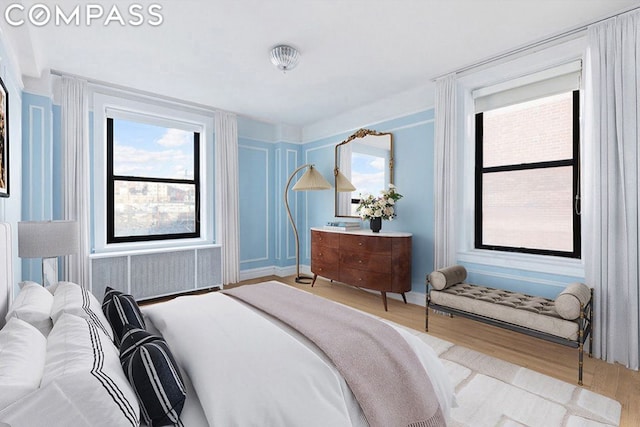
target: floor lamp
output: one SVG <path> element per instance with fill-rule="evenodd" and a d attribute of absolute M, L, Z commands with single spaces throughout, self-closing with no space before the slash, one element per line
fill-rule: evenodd
<path fill-rule="evenodd" d="M 288 196 L 289 187 L 293 179 L 299 171 L 308 168 L 301 178 L 296 183 L 291 190 L 296 191 L 323 190 L 331 189 L 331 185 L 326 180 L 314 167 L 312 164 L 306 164 L 296 169 L 290 176 L 285 187 L 284 199 L 288 217 L 294 232 L 296 247 L 296 275 L 295 282 L 307 284 L 311 283 L 312 277 L 300 276 L 299 246 L 299 238 L 296 226 L 289 207 Z"/>
<path fill-rule="evenodd" d="M 42 258 L 42 286 L 48 286 L 58 282 L 58 256 L 77 254 L 79 249 L 78 223 L 75 221 L 40 221 L 18 222 L 18 256 L 22 258 Z"/>

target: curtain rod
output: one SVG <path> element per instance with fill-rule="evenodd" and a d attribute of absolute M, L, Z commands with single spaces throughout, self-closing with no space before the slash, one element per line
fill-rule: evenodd
<path fill-rule="evenodd" d="M 580 26 L 574 27 L 568 30 L 513 49 L 487 58 L 478 62 L 464 66 L 455 70 L 431 78 L 431 82 L 451 74 L 455 74 L 458 76 L 463 76 L 473 70 L 481 69 L 490 65 L 499 64 L 509 59 L 515 58 L 534 49 L 544 46 L 549 46 L 558 43 L 571 40 L 579 36 L 586 31 L 591 26 L 636 10 L 640 10 L 640 6 L 634 6 L 627 9 Z"/>

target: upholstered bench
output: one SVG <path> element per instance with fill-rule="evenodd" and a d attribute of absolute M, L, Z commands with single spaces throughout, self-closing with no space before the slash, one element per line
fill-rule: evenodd
<path fill-rule="evenodd" d="M 426 314 L 425 328 L 428 332 L 429 308 L 452 315 L 456 314 L 547 340 L 579 349 L 578 382 L 582 386 L 583 364 L 583 346 L 589 336 L 589 357 L 592 351 L 592 314 L 593 290 L 581 283 L 571 283 L 553 300 L 541 297 L 527 295 L 507 290 L 497 289 L 466 283 L 467 272 L 463 266 L 457 265 L 432 272 L 427 277 Z"/>

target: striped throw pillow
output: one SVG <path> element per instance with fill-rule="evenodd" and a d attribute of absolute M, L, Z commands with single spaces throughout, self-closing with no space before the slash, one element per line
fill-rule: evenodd
<path fill-rule="evenodd" d="M 104 314 L 112 328 L 115 342 L 119 347 L 125 331 L 124 327 L 128 324 L 141 329 L 145 329 L 145 323 L 141 312 L 133 296 L 111 288 L 107 287 L 103 298 L 102 309 Z"/>
<path fill-rule="evenodd" d="M 151 426 L 182 425 L 180 417 L 186 397 L 186 390 L 177 364 L 163 338 L 131 325 L 125 325 L 120 352 L 121 363 L 126 376 L 137 394 L 143 418 Z"/>

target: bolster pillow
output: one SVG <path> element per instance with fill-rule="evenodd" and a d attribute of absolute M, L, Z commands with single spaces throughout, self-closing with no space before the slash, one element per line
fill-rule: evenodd
<path fill-rule="evenodd" d="M 433 288 L 437 290 L 442 290 L 454 285 L 463 282 L 467 276 L 467 270 L 462 265 L 455 265 L 453 266 L 437 270 L 431 273 L 429 277 L 429 281 Z"/>
<path fill-rule="evenodd" d="M 568 285 L 555 299 L 555 308 L 558 314 L 563 318 L 569 320 L 577 319 L 580 315 L 580 309 L 581 305 L 586 305 L 589 301 L 591 297 L 591 292 L 589 287 L 582 283 L 575 282 Z"/>

